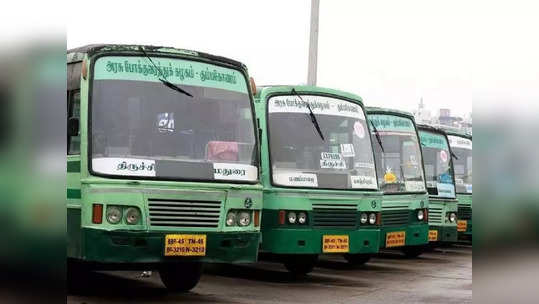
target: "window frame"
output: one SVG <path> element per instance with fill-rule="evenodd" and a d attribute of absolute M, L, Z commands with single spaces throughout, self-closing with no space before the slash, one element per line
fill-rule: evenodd
<path fill-rule="evenodd" d="M 67 120 L 68 122 L 70 118 L 75 117 L 77 117 L 73 115 L 73 112 L 75 101 L 74 95 L 75 97 L 78 93 L 79 115 L 77 118 L 79 119 L 79 128 L 78 135 L 74 136 L 71 136 L 67 135 L 67 155 L 79 155 L 81 154 L 80 147 L 80 138 L 81 134 L 80 129 L 80 107 L 81 109 L 80 102 L 81 98 L 80 97 L 80 89 L 73 89 L 75 90 L 68 91 L 67 94 L 68 98 L 67 105 Z M 79 148 L 77 153 L 75 153 L 71 151 L 72 143 L 72 138 L 74 137 L 79 137 Z"/>

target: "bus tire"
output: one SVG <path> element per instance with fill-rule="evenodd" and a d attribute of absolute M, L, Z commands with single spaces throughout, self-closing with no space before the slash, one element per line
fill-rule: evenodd
<path fill-rule="evenodd" d="M 419 245 L 417 246 L 406 246 L 406 247 L 402 249 L 402 251 L 407 258 L 416 258 L 420 256 L 421 254 L 425 252 L 426 248 L 425 246 Z"/>
<path fill-rule="evenodd" d="M 369 254 L 345 254 L 344 257 L 350 264 L 357 266 L 362 265 L 366 263 L 371 259 L 371 255 Z"/>
<path fill-rule="evenodd" d="M 285 258 L 284 265 L 289 272 L 295 276 L 303 276 L 311 272 L 312 272 L 318 261 L 318 255 L 309 255 L 300 254 L 296 255 L 290 255 Z"/>
<path fill-rule="evenodd" d="M 78 262 L 68 259 L 66 265 L 66 287 L 67 291 L 73 294 L 81 294 L 84 290 L 84 288 L 88 286 L 88 282 L 87 282 L 90 272 L 82 263 Z"/>
<path fill-rule="evenodd" d="M 187 262 L 183 263 L 165 264 L 159 269 L 159 273 L 161 280 L 168 290 L 172 292 L 187 292 L 195 287 L 198 283 L 201 277 L 203 268 L 203 264 L 200 262 Z"/>

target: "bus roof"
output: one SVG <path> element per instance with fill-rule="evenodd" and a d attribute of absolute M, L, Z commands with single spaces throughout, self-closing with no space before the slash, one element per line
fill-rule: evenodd
<path fill-rule="evenodd" d="M 469 133 L 457 128 L 448 126 L 441 125 L 437 125 L 438 128 L 442 130 L 448 135 L 458 136 L 470 139 L 471 141 L 472 137 L 472 134 Z"/>
<path fill-rule="evenodd" d="M 286 93 L 290 93 L 294 89 L 299 93 L 314 93 L 323 94 L 334 95 L 354 100 L 357 103 L 363 105 L 363 101 L 360 96 L 350 93 L 343 91 L 327 88 L 315 86 L 299 85 L 267 85 L 257 87 L 257 91 L 255 95 L 255 99 L 259 99 L 263 96 L 266 96 L 272 94 Z M 265 103 L 265 100 L 261 101 Z"/>
<path fill-rule="evenodd" d="M 229 58 L 196 51 L 161 46 L 139 45 L 108 44 L 107 44 L 91 44 L 67 50 L 67 63 L 74 63 L 82 60 L 84 54 L 91 56 L 98 53 L 112 52 L 116 53 L 127 52 L 125 53 L 139 52 L 139 47 L 143 47 L 145 51 L 167 54 L 180 54 L 195 57 L 199 57 L 232 65 L 242 69 L 247 70 L 246 66 L 240 62 Z"/>
<path fill-rule="evenodd" d="M 367 114 L 383 114 L 394 115 L 407 116 L 405 117 L 412 119 L 415 123 L 415 120 L 413 114 L 409 112 L 395 109 L 385 108 L 379 107 L 375 107 L 367 106 L 369 107 L 365 107 Z"/>
<path fill-rule="evenodd" d="M 436 133 L 440 133 L 444 135 L 446 135 L 446 132 L 438 127 L 433 125 L 425 124 L 417 124 L 417 128 L 420 130 L 427 131 L 435 132 Z"/>

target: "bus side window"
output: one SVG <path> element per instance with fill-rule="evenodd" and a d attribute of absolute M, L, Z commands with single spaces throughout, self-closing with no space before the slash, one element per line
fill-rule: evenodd
<path fill-rule="evenodd" d="M 80 122 L 80 90 L 75 90 L 68 93 L 69 98 L 68 105 L 68 119 L 74 117 L 78 118 Z M 68 136 L 67 142 L 68 152 L 69 155 L 80 154 L 80 130 L 79 134 L 75 136 Z"/>

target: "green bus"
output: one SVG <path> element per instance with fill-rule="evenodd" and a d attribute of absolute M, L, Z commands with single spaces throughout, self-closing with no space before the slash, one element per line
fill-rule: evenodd
<path fill-rule="evenodd" d="M 373 107 L 366 107 L 369 123 L 371 124 L 372 140 L 374 147 L 378 182 L 384 194 L 382 205 L 382 222 L 380 243 L 381 248 L 396 249 L 401 249 L 407 257 L 417 257 L 423 252 L 428 244 L 429 225 L 428 220 L 428 196 L 426 188 L 421 148 L 419 142 L 419 138 L 414 118 L 411 113 L 396 110 Z"/>
<path fill-rule="evenodd" d="M 424 125 L 418 125 L 421 146 L 426 180 L 427 189 L 429 196 L 429 210 L 428 214 L 429 228 L 429 244 L 436 245 L 442 243 L 452 243 L 457 241 L 457 202 L 455 194 L 455 183 L 453 162 L 451 157 L 452 153 L 448 141 L 447 137 L 443 130 L 432 126 Z"/>
<path fill-rule="evenodd" d="M 114 270 L 127 269 L 158 270 L 163 283 L 170 291 L 188 291 L 198 283 L 204 262 L 256 262 L 260 240 L 260 220 L 262 205 L 262 189 L 258 174 L 259 152 L 253 101 L 246 67 L 238 61 L 199 52 L 163 47 L 127 45 L 91 45 L 67 51 L 67 127 L 67 238 L 68 276 L 84 270 L 103 269 Z"/>
<path fill-rule="evenodd" d="M 472 241 L 472 135 L 454 128 L 443 127 L 443 130 L 446 132 L 453 155 L 453 161 L 455 172 L 455 179 L 456 193 L 458 202 L 457 227 L 459 240 L 464 241 Z"/>
<path fill-rule="evenodd" d="M 378 252 L 381 220 L 380 214 L 382 194 L 378 188 L 369 127 L 366 121 L 361 98 L 355 95 L 335 90 L 310 86 L 271 86 L 260 88 L 255 95 L 255 103 L 257 118 L 262 129 L 261 138 L 262 161 L 261 176 L 263 187 L 264 204 L 262 220 L 262 238 L 261 251 L 278 258 L 292 274 L 302 275 L 312 271 L 320 254 L 342 254 L 349 263 L 360 264 L 367 262 L 371 255 Z"/>

